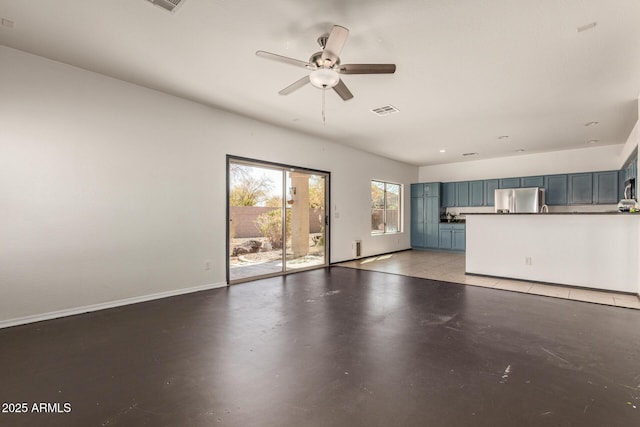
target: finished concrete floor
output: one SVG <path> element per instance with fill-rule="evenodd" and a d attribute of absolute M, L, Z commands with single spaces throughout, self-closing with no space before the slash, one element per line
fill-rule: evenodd
<path fill-rule="evenodd" d="M 636 310 L 341 267 L 331 267 L 212 290 L 0 330 L 0 402 L 27 403 L 28 413 L 0 413 L 1 426 L 310 426 L 394 426 L 465 427 L 536 426 L 627 427 L 640 425 L 640 311 Z M 31 408 L 41 402 L 59 405 L 64 413 L 36 413 Z"/>
<path fill-rule="evenodd" d="M 465 274 L 465 254 L 437 251 L 408 250 L 404 251 L 354 260 L 337 264 L 341 266 L 367 270 L 391 273 L 469 285 L 568 299 L 609 305 L 628 308 L 640 309 L 640 299 L 635 295 L 556 285 L 516 280 Z"/>

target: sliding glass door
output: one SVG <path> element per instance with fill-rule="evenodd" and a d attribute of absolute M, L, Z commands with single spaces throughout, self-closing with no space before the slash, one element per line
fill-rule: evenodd
<path fill-rule="evenodd" d="M 227 274 L 228 282 L 232 283 L 283 274 L 295 270 L 314 268 L 328 265 L 328 220 L 326 210 L 329 173 L 232 157 L 228 157 L 228 251 Z"/>

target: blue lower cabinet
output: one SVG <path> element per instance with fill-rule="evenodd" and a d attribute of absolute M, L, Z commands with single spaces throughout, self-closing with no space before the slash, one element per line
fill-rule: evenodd
<path fill-rule="evenodd" d="M 460 251 L 464 251 L 466 247 L 466 231 L 465 224 L 459 224 L 441 223 L 439 226 L 439 248 L 442 249 Z"/>
<path fill-rule="evenodd" d="M 444 249 L 452 249 L 453 235 L 452 230 L 440 228 L 439 235 L 439 248 Z"/>
<path fill-rule="evenodd" d="M 459 230 L 461 229 L 454 229 L 453 232 L 452 249 L 455 250 L 460 250 L 464 251 L 466 248 L 466 231 L 465 229 Z"/>

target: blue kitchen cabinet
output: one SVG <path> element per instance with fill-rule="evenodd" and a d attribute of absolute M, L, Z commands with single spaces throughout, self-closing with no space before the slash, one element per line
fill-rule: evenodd
<path fill-rule="evenodd" d="M 440 183 L 411 184 L 411 211 L 410 215 L 411 219 L 411 246 L 417 248 L 438 248 L 439 242 L 439 232 L 438 228 L 440 217 Z"/>
<path fill-rule="evenodd" d="M 624 168 L 619 171 L 618 191 L 618 195 L 619 199 L 627 198 L 628 195 L 624 195 L 625 185 L 626 181 L 630 179 L 635 179 L 636 180 L 634 196 L 637 200 L 638 189 L 637 170 L 637 159 L 632 161 Z"/>
<path fill-rule="evenodd" d="M 466 231 L 465 224 L 459 224 L 441 223 L 439 227 L 439 248 L 447 250 L 464 251 L 466 246 Z"/>
<path fill-rule="evenodd" d="M 495 190 L 499 188 L 499 179 L 492 179 L 488 180 L 484 180 L 484 206 L 495 206 Z"/>
<path fill-rule="evenodd" d="M 566 174 L 562 174 L 560 175 L 549 175 L 544 177 L 545 197 L 545 203 L 550 206 L 555 205 L 567 205 L 568 187 L 568 178 Z"/>
<path fill-rule="evenodd" d="M 456 206 L 456 188 L 454 182 L 451 182 L 442 184 L 442 207 L 449 207 Z"/>
<path fill-rule="evenodd" d="M 618 186 L 618 182 L 619 176 L 618 171 L 606 171 L 602 172 L 593 172 L 593 203 L 600 204 L 617 204 L 619 199 Z"/>
<path fill-rule="evenodd" d="M 484 181 L 470 181 L 469 184 L 469 206 L 483 206 L 484 202 Z"/>
<path fill-rule="evenodd" d="M 453 238 L 452 229 L 448 228 L 447 229 L 442 223 L 439 228 L 439 249 L 446 249 L 451 250 L 453 243 Z"/>
<path fill-rule="evenodd" d="M 464 251 L 466 248 L 466 230 L 463 224 L 462 229 L 454 229 L 453 234 L 452 249 L 457 250 Z"/>
<path fill-rule="evenodd" d="M 425 243 L 425 227 L 424 216 L 425 201 L 423 197 L 411 197 L 411 210 L 410 214 L 411 234 L 410 238 L 412 247 L 424 247 Z M 412 184 L 412 194 L 414 194 L 413 189 L 415 184 Z"/>
<path fill-rule="evenodd" d="M 439 238 L 438 234 L 439 232 L 438 228 L 440 219 L 440 202 L 439 197 L 431 196 L 425 198 L 425 234 L 424 247 L 431 248 L 437 248 L 439 244 L 438 240 Z"/>
<path fill-rule="evenodd" d="M 421 183 L 417 183 L 415 184 L 411 184 L 411 197 L 423 197 L 424 187 L 425 185 Z"/>
<path fill-rule="evenodd" d="M 520 186 L 520 178 L 504 178 L 499 180 L 499 188 L 503 189 L 504 188 L 519 188 Z"/>
<path fill-rule="evenodd" d="M 455 197 L 456 202 L 455 206 L 462 207 L 469 206 L 469 184 L 468 180 L 463 182 L 456 182 L 455 185 L 456 199 Z"/>
<path fill-rule="evenodd" d="M 425 183 L 423 192 L 425 197 L 431 197 L 429 196 L 438 197 L 440 196 L 440 191 L 441 183 L 437 182 L 435 183 Z"/>
<path fill-rule="evenodd" d="M 568 204 L 572 205 L 575 204 L 593 204 L 593 173 L 579 173 L 577 174 L 568 174 Z"/>
<path fill-rule="evenodd" d="M 530 177 L 523 177 L 520 181 L 521 187 L 544 187 L 544 176 L 534 176 Z"/>

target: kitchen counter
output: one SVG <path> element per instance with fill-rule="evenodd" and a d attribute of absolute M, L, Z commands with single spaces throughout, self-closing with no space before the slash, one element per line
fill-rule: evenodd
<path fill-rule="evenodd" d="M 544 216 L 567 215 L 627 215 L 631 216 L 636 215 L 640 218 L 640 213 L 638 212 L 633 213 L 629 212 L 609 211 L 605 212 L 560 212 L 538 213 L 497 213 L 493 212 L 483 213 L 465 213 L 465 216 L 476 215 L 486 215 L 503 216 L 518 215 Z"/>
<path fill-rule="evenodd" d="M 638 293 L 638 239 L 640 227 L 640 215 L 633 213 L 605 212 L 586 213 L 506 214 L 466 214 L 466 272 L 476 274 L 624 292 Z"/>

